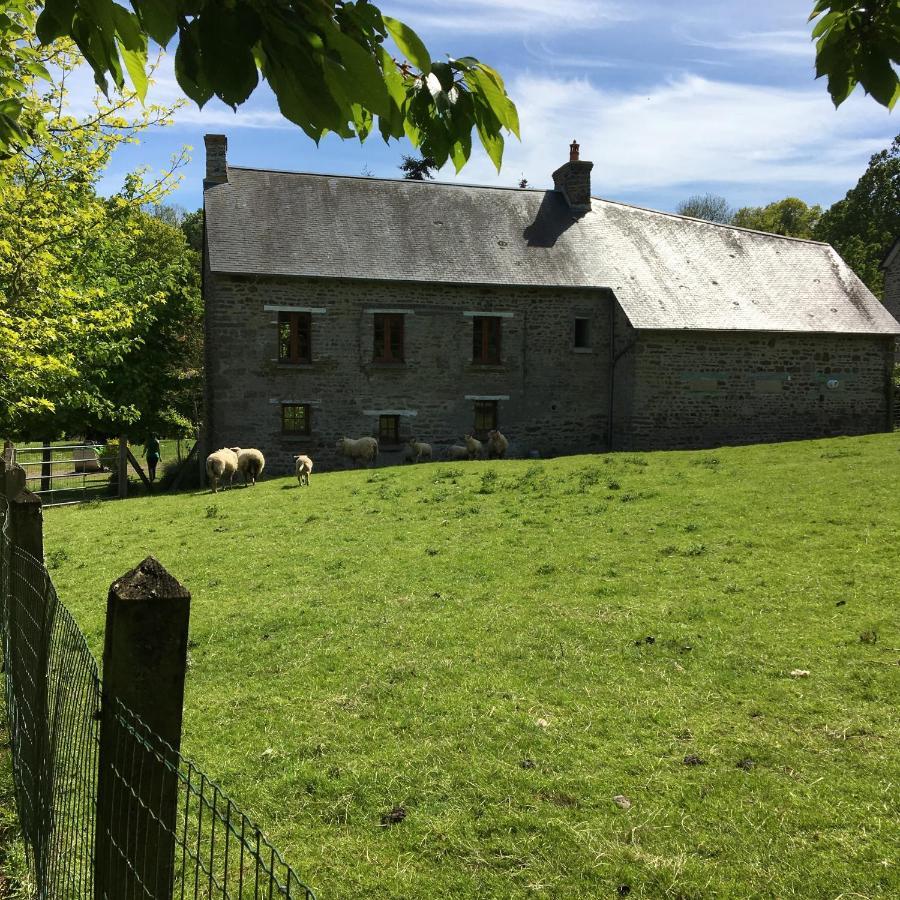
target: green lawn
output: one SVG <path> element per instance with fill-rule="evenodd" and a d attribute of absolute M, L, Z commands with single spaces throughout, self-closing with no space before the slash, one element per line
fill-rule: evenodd
<path fill-rule="evenodd" d="M 900 434 L 709 451 L 585 456 L 553 460 L 433 465 L 316 475 L 307 491 L 286 477 L 218 494 L 164 496 L 46 512 L 47 552 L 54 580 L 99 654 L 107 585 L 149 553 L 156 555 L 194 594 L 183 748 L 252 815 L 321 898 L 570 898 L 631 897 L 899 897 L 900 789 L 900 618 L 896 577 L 900 549 Z M 399 804 L 408 812 L 402 823 L 382 828 L 381 816 Z"/>

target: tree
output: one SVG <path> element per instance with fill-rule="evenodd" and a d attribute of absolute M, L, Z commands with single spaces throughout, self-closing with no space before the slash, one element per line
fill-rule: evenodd
<path fill-rule="evenodd" d="M 852 189 L 821 216 L 815 230 L 815 237 L 832 245 L 874 293 L 880 297 L 883 292 L 883 274 L 880 264 L 893 242 L 900 234 L 900 134 L 889 147 L 872 156 L 866 170 Z"/>
<path fill-rule="evenodd" d="M 818 0 L 810 14 L 809 21 L 818 19 L 811 34 L 816 43 L 816 78 L 827 76 L 828 91 L 836 108 L 853 92 L 858 83 L 879 103 L 892 109 L 900 94 L 900 80 L 894 67 L 900 65 L 900 4 L 895 0 Z"/>
<path fill-rule="evenodd" d="M 822 210 L 819 205 L 809 206 L 799 198 L 790 197 L 761 207 L 745 207 L 736 211 L 730 223 L 742 227 L 780 235 L 804 238 L 812 238 Z"/>
<path fill-rule="evenodd" d="M 79 62 L 64 46 L 54 62 L 60 75 L 43 96 L 31 87 L 28 110 L 43 123 L 34 141 L 0 163 L 0 379 L 4 402 L 0 407 L 0 431 L 50 436 L 100 423 L 138 423 L 146 411 L 138 407 L 144 400 L 110 388 L 127 359 L 133 360 L 159 322 L 190 304 L 178 293 L 172 306 L 173 286 L 183 293 L 189 291 L 187 274 L 181 271 L 186 256 L 194 273 L 198 269 L 179 229 L 144 214 L 143 207 L 158 204 L 174 183 L 181 156 L 159 180 L 147 180 L 141 172 L 128 176 L 122 190 L 107 199 L 98 195 L 96 187 L 115 149 L 152 125 L 167 121 L 172 110 L 150 106 L 134 117 L 129 114 L 134 95 L 100 104 L 80 121 L 65 114 L 66 79 Z M 163 231 L 180 240 L 183 253 L 163 252 Z"/>
<path fill-rule="evenodd" d="M 675 211 L 679 214 L 713 222 L 726 224 L 731 221 L 733 212 L 725 198 L 711 193 L 707 193 L 703 195 L 694 195 L 678 204 Z"/>
<path fill-rule="evenodd" d="M 147 64 L 149 38 L 165 49 L 176 37 L 175 74 L 180 88 L 201 107 L 214 96 L 234 108 L 246 101 L 263 77 L 275 94 L 282 114 L 317 142 L 328 132 L 364 141 L 376 125 L 385 141 L 407 137 L 423 154 L 434 158 L 439 168 L 450 158 L 458 172 L 471 155 L 473 128 L 499 171 L 506 132 L 519 135 L 518 114 L 497 71 L 471 56 L 435 61 L 417 34 L 403 22 L 382 14 L 369 0 L 318 0 L 314 3 L 291 0 L 275 3 L 265 0 L 130 0 L 131 10 L 111 0 L 45 0 L 35 27 L 43 47 L 52 46 L 58 39 L 71 39 L 92 69 L 100 89 L 124 90 L 127 77 L 142 102 L 148 89 Z M 7 150 L 23 144 L 18 98 L 22 93 L 9 82 L 6 106 L 0 105 L 0 140 Z M 2 36 L 35 7 L 26 0 L 13 0 L 17 16 L 0 18 L 0 53 L 16 61 L 16 36 L 4 41 Z"/>
<path fill-rule="evenodd" d="M 418 180 L 433 179 L 432 169 L 437 168 L 436 161 L 431 157 L 423 157 L 419 158 L 411 156 L 405 155 L 402 158 L 402 162 L 398 168 L 404 173 L 403 178 L 409 180 Z"/>
<path fill-rule="evenodd" d="M 204 226 L 204 212 L 202 208 L 185 214 L 179 225 L 186 238 L 189 247 L 198 253 L 202 253 L 203 236 Z"/>

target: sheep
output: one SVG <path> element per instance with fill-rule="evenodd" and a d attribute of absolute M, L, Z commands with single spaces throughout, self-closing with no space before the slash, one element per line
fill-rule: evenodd
<path fill-rule="evenodd" d="M 446 452 L 447 459 L 456 461 L 467 460 L 469 459 L 469 451 L 466 446 L 456 445 L 452 445 Z"/>
<path fill-rule="evenodd" d="M 238 470 L 241 474 L 245 487 L 249 476 L 251 485 L 255 485 L 257 479 L 261 474 L 265 466 L 265 459 L 262 453 L 257 449 L 242 449 L 232 448 L 237 450 L 238 456 Z"/>
<path fill-rule="evenodd" d="M 229 486 L 233 485 L 233 477 L 238 468 L 238 454 L 232 448 L 223 448 L 207 456 L 206 471 L 214 492 L 218 492 L 218 483 L 221 479 L 225 490 L 224 479 L 228 478 Z"/>
<path fill-rule="evenodd" d="M 336 448 L 345 456 L 357 463 L 364 465 L 377 461 L 379 448 L 377 440 L 369 435 L 356 439 L 351 439 L 344 437 L 337 441 Z"/>
<path fill-rule="evenodd" d="M 489 458 L 498 458 L 503 459 L 508 449 L 509 443 L 505 436 L 498 430 L 491 430 L 488 434 L 487 449 Z"/>
<path fill-rule="evenodd" d="M 311 458 L 305 455 L 298 455 L 294 457 L 296 461 L 296 473 L 300 487 L 304 485 L 309 486 L 309 476 L 313 468 L 313 462 Z"/>
<path fill-rule="evenodd" d="M 432 447 L 429 443 L 420 442 L 412 439 L 407 442 L 407 449 L 406 456 L 409 461 L 416 463 L 425 460 L 432 461 Z"/>
<path fill-rule="evenodd" d="M 464 436 L 468 454 L 468 459 L 471 460 L 483 458 L 484 452 L 484 448 L 482 442 L 474 437 L 471 433 Z"/>

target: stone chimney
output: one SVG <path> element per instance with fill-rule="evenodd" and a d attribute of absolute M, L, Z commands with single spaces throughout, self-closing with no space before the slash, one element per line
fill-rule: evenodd
<path fill-rule="evenodd" d="M 571 209 L 578 212 L 584 212 L 591 209 L 591 189 L 590 174 L 594 163 L 587 161 L 580 161 L 579 156 L 580 147 L 574 139 L 570 146 L 570 157 L 568 162 L 553 172 L 554 189 L 563 194 Z"/>
<path fill-rule="evenodd" d="M 220 184 L 228 181 L 227 158 L 227 136 L 218 134 L 206 134 L 204 138 L 206 151 L 206 171 L 205 184 Z"/>

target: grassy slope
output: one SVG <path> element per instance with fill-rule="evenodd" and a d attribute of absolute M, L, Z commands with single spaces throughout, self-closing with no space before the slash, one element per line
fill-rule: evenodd
<path fill-rule="evenodd" d="M 723 897 L 898 896 L 900 652 L 896 567 L 900 552 L 900 434 L 694 453 L 690 452 L 428 466 L 314 476 L 311 490 L 282 478 L 248 489 L 47 511 L 47 547 L 57 585 L 99 652 L 105 592 L 111 580 L 152 552 L 193 591 L 191 668 L 187 692 L 184 748 L 259 821 L 321 897 L 613 897 L 618 885 L 630 884 L 632 896 Z M 397 803 L 409 810 L 405 822 L 382 829 L 379 817 Z M 628 811 L 611 802 L 621 792 L 634 802 Z M 689 753 L 706 764 L 685 766 Z"/>

